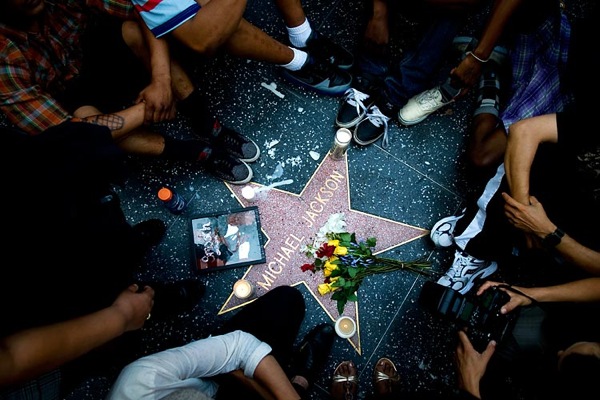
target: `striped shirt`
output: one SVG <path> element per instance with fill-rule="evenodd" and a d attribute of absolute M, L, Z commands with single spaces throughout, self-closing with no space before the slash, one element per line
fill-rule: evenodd
<path fill-rule="evenodd" d="M 132 0 L 135 7 L 151 32 L 158 38 L 170 32 L 196 15 L 201 6 L 194 0 Z"/>

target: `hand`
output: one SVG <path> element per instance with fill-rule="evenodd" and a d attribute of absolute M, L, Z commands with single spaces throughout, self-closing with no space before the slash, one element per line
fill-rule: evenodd
<path fill-rule="evenodd" d="M 530 305 L 532 302 L 531 298 L 521 295 L 513 291 L 505 289 L 501 287 L 499 289 L 507 293 L 510 297 L 510 299 L 500 310 L 502 314 L 506 314 L 521 306 L 521 307 Z M 477 291 L 477 295 L 481 295 L 484 291 L 493 286 L 498 286 L 503 284 L 499 282 L 490 281 L 486 281 L 481 285 Z M 519 291 L 528 295 L 526 292 L 527 289 L 521 287 L 515 286 L 511 286 L 515 289 Z"/>
<path fill-rule="evenodd" d="M 143 326 L 147 318 L 150 313 L 154 303 L 154 290 L 146 285 L 140 293 L 138 285 L 132 283 L 128 288 L 121 292 L 111 307 L 115 307 L 123 315 L 125 322 L 125 331 L 129 331 L 139 329 Z"/>
<path fill-rule="evenodd" d="M 529 205 L 523 204 L 517 201 L 508 194 L 503 192 L 502 195 L 505 201 L 505 207 L 504 205 L 505 214 L 511 224 L 525 233 L 530 236 L 529 244 L 533 241 L 532 237 L 542 239 L 551 233 L 555 231 L 556 227 L 548 217 L 541 203 L 533 196 L 529 196 Z"/>
<path fill-rule="evenodd" d="M 141 91 L 136 100 L 136 104 L 141 102 L 145 102 L 145 123 L 154 123 L 172 119 L 176 117 L 176 109 L 170 83 L 160 80 L 153 80 L 152 83 Z"/>
<path fill-rule="evenodd" d="M 466 56 L 460 63 L 459 65 L 451 70 L 450 75 L 451 81 L 453 82 L 453 86 L 460 87 L 464 87 L 460 95 L 463 96 L 468 92 L 468 90 L 476 85 L 481 74 L 482 68 L 481 63 L 470 56 Z"/>
<path fill-rule="evenodd" d="M 467 391 L 477 398 L 481 398 L 479 388 L 480 381 L 484 374 L 489 361 L 495 350 L 496 345 L 496 341 L 490 341 L 483 353 L 478 353 L 473 347 L 465 332 L 459 330 L 458 335 L 460 340 L 455 353 L 455 359 L 458 371 L 459 385 L 462 389 Z"/>

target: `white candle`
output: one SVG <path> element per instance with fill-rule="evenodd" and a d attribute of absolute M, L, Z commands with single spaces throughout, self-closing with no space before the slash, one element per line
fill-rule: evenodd
<path fill-rule="evenodd" d="M 255 197 L 255 191 L 253 187 L 249 186 L 244 186 L 241 191 L 242 197 L 251 202 L 254 201 Z"/>
<path fill-rule="evenodd" d="M 254 288 L 250 281 L 243 279 L 239 279 L 241 280 L 236 281 L 233 287 L 233 291 L 235 296 L 240 299 L 246 299 L 253 295 L 254 291 Z"/>
<path fill-rule="evenodd" d="M 335 330 L 338 335 L 343 338 L 349 338 L 353 336 L 356 332 L 356 323 L 351 317 L 345 316 L 341 316 L 336 322 L 335 326 Z"/>

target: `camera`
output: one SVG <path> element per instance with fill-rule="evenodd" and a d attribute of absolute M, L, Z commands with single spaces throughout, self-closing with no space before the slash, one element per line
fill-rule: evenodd
<path fill-rule="evenodd" d="M 491 287 L 479 296 L 474 293 L 463 295 L 457 291 L 430 281 L 426 281 L 419 296 L 419 303 L 427 310 L 455 324 L 461 329 L 465 330 L 474 348 L 480 353 L 484 351 L 490 341 L 494 340 L 499 344 L 511 333 L 518 315 L 517 310 L 502 315 L 500 308 L 510 300 L 510 296 L 497 287 Z"/>

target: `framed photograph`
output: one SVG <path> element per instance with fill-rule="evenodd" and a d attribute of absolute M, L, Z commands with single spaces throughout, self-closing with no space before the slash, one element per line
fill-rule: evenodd
<path fill-rule="evenodd" d="M 266 260 L 262 230 L 257 206 L 248 207 L 198 216 L 191 219 L 192 244 L 193 252 L 193 266 L 194 270 L 201 273 L 265 263 Z"/>

